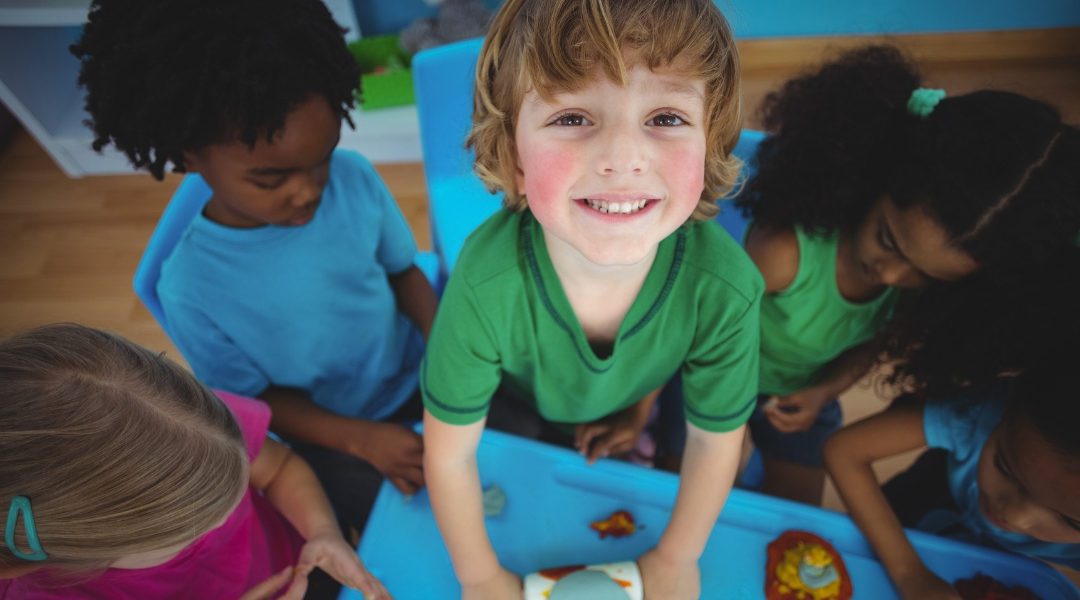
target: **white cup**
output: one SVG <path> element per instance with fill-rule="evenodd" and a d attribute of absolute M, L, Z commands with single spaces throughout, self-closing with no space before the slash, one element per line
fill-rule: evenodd
<path fill-rule="evenodd" d="M 524 600 L 597 600 L 598 595 L 604 592 L 604 600 L 608 597 L 631 600 L 643 600 L 643 586 L 640 572 L 635 562 L 631 561 L 620 562 L 558 569 L 549 569 L 527 575 L 524 580 Z M 617 596 L 619 589 L 625 593 L 624 597 Z"/>

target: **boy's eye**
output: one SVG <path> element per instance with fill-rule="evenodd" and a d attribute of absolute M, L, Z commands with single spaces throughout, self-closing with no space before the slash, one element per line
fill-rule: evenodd
<path fill-rule="evenodd" d="M 569 127 L 577 127 L 589 124 L 589 122 L 583 115 L 575 113 L 567 113 L 557 117 L 551 122 L 554 125 Z"/>
<path fill-rule="evenodd" d="M 679 116 L 671 113 L 665 113 L 656 116 L 650 119 L 649 123 L 656 126 L 663 127 L 675 127 L 681 125 L 686 124 L 685 120 Z"/>
<path fill-rule="evenodd" d="M 284 176 L 273 180 L 249 180 L 254 186 L 260 189 L 269 190 L 275 189 L 281 186 L 285 180 Z"/>

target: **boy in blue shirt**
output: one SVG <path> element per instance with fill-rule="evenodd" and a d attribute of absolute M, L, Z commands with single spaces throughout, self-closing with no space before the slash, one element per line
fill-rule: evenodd
<path fill-rule="evenodd" d="M 358 68 L 329 12 L 319 0 L 238 1 L 225 3 L 161 0 L 133 3 L 102 0 L 93 7 L 83 39 L 72 50 L 84 61 L 80 81 L 86 87 L 97 148 L 113 142 L 134 164 L 161 179 L 166 164 L 201 177 L 212 191 L 206 204 L 163 265 L 158 291 L 175 340 L 198 377 L 210 386 L 266 400 L 274 410 L 272 427 L 314 466 L 343 524 L 361 530 L 383 475 L 406 493 L 423 486 L 421 437 L 395 422 L 420 417 L 417 370 L 436 305 L 435 293 L 414 263 L 416 247 L 402 214 L 372 166 L 358 154 L 336 149 L 358 78 Z"/>

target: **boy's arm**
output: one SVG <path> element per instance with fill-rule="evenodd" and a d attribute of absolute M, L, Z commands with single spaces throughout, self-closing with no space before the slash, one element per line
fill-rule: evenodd
<path fill-rule="evenodd" d="M 677 499 L 671 519 L 657 546 L 638 559 L 643 577 L 646 597 L 671 599 L 696 598 L 700 595 L 700 572 L 697 564 L 733 484 L 738 466 L 745 429 L 745 425 L 731 431 L 720 433 L 708 432 L 688 422 L 688 433 Z"/>
<path fill-rule="evenodd" d="M 295 389 L 271 386 L 257 396 L 271 406 L 273 415 L 271 429 L 289 438 L 336 450 L 370 463 L 404 494 L 414 493 L 425 484 L 422 469 L 423 444 L 420 436 L 408 428 L 395 424 L 346 417 L 330 412 L 311 401 L 306 393 Z"/>
<path fill-rule="evenodd" d="M 463 598 L 494 598 L 501 599 L 520 598 L 522 593 L 520 582 L 500 565 L 486 532 L 483 511 L 482 495 L 476 460 L 477 449 L 484 426 L 484 420 L 462 426 L 446 424 L 425 411 L 424 420 L 424 439 L 425 443 L 424 464 L 432 508 L 453 564 L 456 575 L 463 588 Z"/>
<path fill-rule="evenodd" d="M 418 329 L 426 342 L 429 338 L 430 333 L 438 303 L 438 299 L 427 278 L 417 266 L 413 265 L 401 272 L 389 275 L 389 281 L 394 293 L 398 308 Z"/>
<path fill-rule="evenodd" d="M 301 598 L 307 586 L 307 576 L 317 566 L 342 583 L 361 591 L 369 598 L 389 598 L 388 594 L 379 581 L 367 572 L 356 553 L 343 538 L 331 506 L 321 486 L 308 464 L 284 446 L 266 438 L 258 455 L 251 464 L 250 485 L 263 491 L 267 499 L 296 529 L 306 541 L 295 569 L 292 583 L 282 598 Z"/>
<path fill-rule="evenodd" d="M 871 467 L 874 461 L 926 446 L 927 442 L 923 427 L 923 407 L 918 405 L 895 405 L 887 410 L 840 430 L 826 442 L 824 453 L 826 467 L 851 516 L 867 538 L 902 596 L 908 598 L 959 597 L 948 584 L 929 571 L 907 538 L 899 520 L 889 505 Z"/>

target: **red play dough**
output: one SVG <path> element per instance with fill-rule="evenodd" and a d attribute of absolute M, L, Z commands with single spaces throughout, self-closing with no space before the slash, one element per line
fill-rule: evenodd
<path fill-rule="evenodd" d="M 832 545 L 820 537 L 812 533 L 803 531 L 791 530 L 785 532 L 768 545 L 765 584 L 766 600 L 799 600 L 797 592 L 781 593 L 780 584 L 776 577 L 777 567 L 782 560 L 785 551 L 802 543 L 819 545 L 830 555 L 840 580 L 840 586 L 836 600 L 850 600 L 853 592 L 850 578 L 845 565 L 839 554 Z"/>

